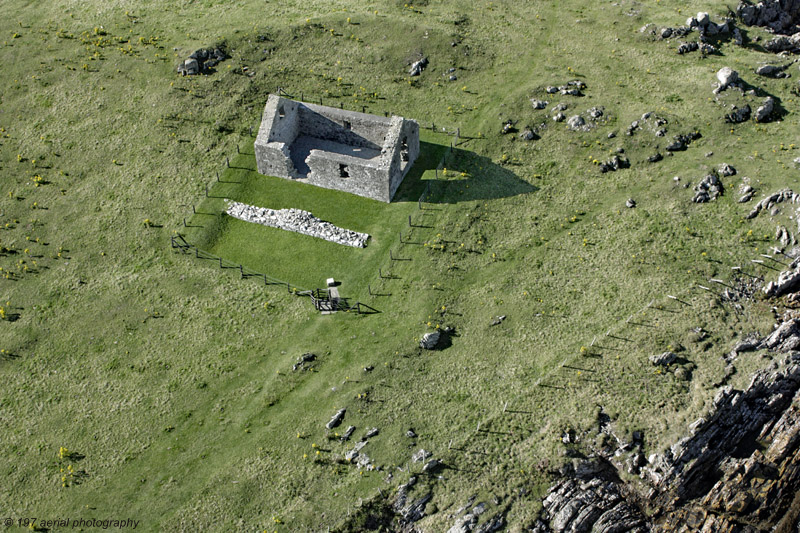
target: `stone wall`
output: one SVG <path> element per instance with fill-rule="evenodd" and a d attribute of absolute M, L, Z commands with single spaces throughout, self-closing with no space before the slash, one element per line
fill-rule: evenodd
<path fill-rule="evenodd" d="M 306 181 L 311 184 L 326 188 L 338 190 L 387 202 L 391 199 L 386 169 L 376 164 L 374 160 L 367 160 L 345 155 L 313 150 L 307 161 L 311 170 Z M 347 174 L 346 178 L 341 174 Z"/>
<path fill-rule="evenodd" d="M 289 100 L 275 95 L 270 95 L 264 111 L 255 146 L 258 173 L 298 180 L 330 189 L 334 189 L 386 202 L 390 201 L 419 153 L 419 125 L 414 121 L 395 116 L 388 118 Z"/>
<path fill-rule="evenodd" d="M 362 147 L 378 150 L 383 146 L 385 138 L 391 119 L 362 113 L 344 111 L 333 108 L 304 103 L 300 108 L 300 130 L 307 135 L 335 141 L 346 145 Z"/>

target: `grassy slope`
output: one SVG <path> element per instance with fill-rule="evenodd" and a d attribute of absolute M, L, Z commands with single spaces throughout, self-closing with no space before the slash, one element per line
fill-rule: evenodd
<path fill-rule="evenodd" d="M 412 452 L 404 432 L 414 426 L 422 446 L 455 467 L 431 482 L 436 508 L 459 507 L 472 492 L 514 503 L 509 521 L 519 527 L 535 513 L 544 462 L 560 461 L 559 433 L 566 427 L 589 428 L 601 404 L 623 432 L 644 428 L 652 450 L 673 440 L 707 403 L 723 370 L 719 357 L 735 333 L 769 326 L 759 304 L 740 315 L 688 287 L 766 252 L 775 225 L 766 216 L 744 223 L 734 190 L 746 175 L 762 193 L 797 184 L 797 171 L 787 168 L 798 132 L 789 80 L 758 80 L 748 71 L 767 56 L 723 44 L 723 57 L 677 56 L 673 44 L 652 41 L 635 31 L 647 22 L 674 26 L 701 8 L 722 14 L 723 2 L 689 2 L 587 7 L 577 2 L 446 3 L 409 9 L 398 3 L 304 2 L 301 7 L 252 2 L 181 4 L 178 14 L 148 2 L 126 8 L 99 1 L 84 4 L 57 2 L 50 7 L 10 1 L 0 26 L 2 81 L 0 168 L 3 173 L 0 243 L 18 252 L 0 257 L 0 267 L 16 270 L 15 280 L 2 280 L 2 299 L 20 319 L 0 322 L 2 447 L 0 500 L 9 516 L 128 516 L 142 520 L 144 529 L 293 530 L 339 524 L 357 502 L 406 480 L 407 472 L 365 472 L 330 461 L 343 445 L 326 440 L 321 427 L 337 407 L 348 406 L 348 424 L 382 429 L 365 451 L 381 466 L 406 465 Z M 446 249 L 387 242 L 416 208 L 411 202 L 391 205 L 381 240 L 352 271 L 341 265 L 351 294 L 364 299 L 364 282 L 391 296 L 366 299 L 381 315 L 319 317 L 306 301 L 172 252 L 167 241 L 227 155 L 232 157 L 275 85 L 378 112 L 388 111 L 455 128 L 471 137 L 448 163 L 448 182 L 439 183 L 425 220 L 434 229 L 414 229 L 411 237 Z M 714 72 L 724 64 L 737 67 L 746 79 L 780 97 L 790 112 L 781 123 L 727 127 L 719 118 L 725 110 L 709 100 Z M 604 105 L 611 123 L 586 134 L 574 134 L 529 108 L 528 98 L 577 76 L 588 83 L 587 96 L 570 105 L 569 114 Z M 662 141 L 647 135 L 606 137 L 650 109 L 670 119 L 669 135 L 699 129 L 704 137 L 688 150 L 651 167 L 644 161 Z M 197 79 L 175 78 L 176 57 L 225 38 L 234 54 L 215 75 Z M 701 207 L 690 203 L 691 191 L 673 186 L 672 176 L 695 182 L 723 160 L 739 169 L 721 200 Z M 646 356 L 681 342 L 698 368 L 690 385 L 653 373 Z M 414 344 L 429 322 L 456 326 L 460 336 L 443 352 L 419 353 Z M 498 134 L 502 117 L 524 124 L 549 123 L 540 140 L 526 144 Z M 59 445 L 86 456 L 73 465 L 87 476 L 64 489 L 60 482 Z M 600 175 L 591 159 L 607 159 L 617 146 L 625 147 L 634 168 Z M 609 330 L 633 342 L 607 342 L 600 358 L 582 357 L 580 348 Z M 408 81 L 402 65 L 422 50 L 432 63 L 420 79 Z M 306 350 L 320 354 L 317 372 L 291 373 L 291 363 Z M 303 283 L 317 283 L 331 272 L 304 258 Z M 692 341 L 690 329 L 701 325 L 712 334 L 712 347 Z M 652 300 L 668 310 L 647 309 L 632 325 L 624 320 Z M 733 384 L 742 384 L 755 361 L 743 361 Z M 391 265 L 385 246 L 414 260 Z M 400 279 L 379 280 L 368 273 L 391 268 Z M 235 239 L 226 231 L 216 247 L 228 254 Z M 442 529 L 446 512 L 427 519 L 432 530 Z M 440 75 L 451 66 L 458 68 L 456 84 Z M 685 310 L 664 295 L 678 295 L 693 306 Z M 257 73 L 252 79 L 235 72 L 245 64 Z M 509 315 L 501 326 L 489 327 L 494 315 Z M 315 464 L 313 443 L 322 447 L 322 464 Z M 622 207 L 629 196 L 639 201 L 635 210 Z M 291 247 L 295 236 L 279 236 L 277 242 Z M 35 188 L 34 175 L 49 183 Z M 162 227 L 144 228 L 145 218 Z"/>

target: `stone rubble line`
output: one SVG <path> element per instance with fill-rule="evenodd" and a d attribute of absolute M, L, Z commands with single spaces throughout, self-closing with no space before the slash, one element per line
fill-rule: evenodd
<path fill-rule="evenodd" d="M 338 244 L 360 248 L 366 247 L 370 235 L 338 227 L 328 222 L 323 221 L 313 216 L 310 212 L 294 208 L 277 210 L 263 208 L 228 200 L 227 214 L 238 219 L 280 229 L 299 233 L 322 239 Z"/>

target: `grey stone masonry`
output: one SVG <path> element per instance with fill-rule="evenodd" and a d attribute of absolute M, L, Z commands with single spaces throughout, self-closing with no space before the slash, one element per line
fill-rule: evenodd
<path fill-rule="evenodd" d="M 228 215 L 238 219 L 324 239 L 342 245 L 362 248 L 366 247 L 370 235 L 338 227 L 315 217 L 309 212 L 298 209 L 286 209 L 276 210 L 258 207 L 230 200 L 226 211 Z"/>
<path fill-rule="evenodd" d="M 276 95 L 270 95 L 264 110 L 257 138 L 254 144 L 258 173 L 296 180 L 326 188 L 339 190 L 389 203 L 419 154 L 419 127 L 416 121 L 396 116 L 383 117 L 290 100 Z"/>

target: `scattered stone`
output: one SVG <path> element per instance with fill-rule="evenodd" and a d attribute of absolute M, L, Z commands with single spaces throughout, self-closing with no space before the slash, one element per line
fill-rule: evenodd
<path fill-rule="evenodd" d="M 428 65 L 429 61 L 427 57 L 423 57 L 412 64 L 408 74 L 411 76 L 419 76 L 422 72 Z"/>
<path fill-rule="evenodd" d="M 719 179 L 717 175 L 712 173 L 707 175 L 701 181 L 694 189 L 696 193 L 692 199 L 693 202 L 698 203 L 705 203 L 709 201 L 714 200 L 718 197 L 723 194 L 724 190 L 722 182 Z"/>
<path fill-rule="evenodd" d="M 362 440 L 355 444 L 354 448 L 346 453 L 344 457 L 345 461 L 351 462 L 359 456 L 362 449 L 366 446 L 367 442 Z"/>
<path fill-rule="evenodd" d="M 346 408 L 342 408 L 336 412 L 330 420 L 326 425 L 326 429 L 331 429 L 335 428 L 339 426 L 343 420 L 346 412 Z"/>
<path fill-rule="evenodd" d="M 731 112 L 725 116 L 725 121 L 729 123 L 735 123 L 733 124 L 742 123 L 748 121 L 751 115 L 751 109 L 749 105 L 745 103 L 744 107 L 740 108 L 734 105 Z"/>
<path fill-rule="evenodd" d="M 412 455 L 412 462 L 425 462 L 428 458 L 432 457 L 432 452 L 428 451 L 424 449 L 421 449 Z"/>
<path fill-rule="evenodd" d="M 357 427 L 350 425 L 347 429 L 342 436 L 340 440 L 343 442 L 347 441 L 351 437 L 354 432 L 356 428 Z"/>
<path fill-rule="evenodd" d="M 630 199 L 626 200 L 626 204 L 625 204 L 627 208 L 635 208 L 637 204 L 635 200 L 632 198 L 628 198 Z"/>
<path fill-rule="evenodd" d="M 667 39 L 672 36 L 673 32 L 672 28 L 667 27 L 667 28 L 662 29 L 661 33 L 660 35 L 662 39 Z"/>
<path fill-rule="evenodd" d="M 712 55 L 717 53 L 717 48 L 714 46 L 708 43 L 702 43 L 699 45 L 699 49 L 702 55 Z"/>
<path fill-rule="evenodd" d="M 547 88 L 546 86 L 545 92 L 548 94 L 554 94 L 559 92 L 559 89 L 556 87 L 552 86 L 548 86 Z"/>
<path fill-rule="evenodd" d="M 534 110 L 538 110 L 545 109 L 549 103 L 550 102 L 540 100 L 533 98 L 531 100 L 532 106 Z"/>
<path fill-rule="evenodd" d="M 601 107 L 592 107 L 588 112 L 589 116 L 593 119 L 598 119 L 604 115 L 604 109 Z"/>
<path fill-rule="evenodd" d="M 718 172 L 721 176 L 726 177 L 736 175 L 737 172 L 735 168 L 730 165 L 726 163 L 722 163 L 718 168 Z"/>
<path fill-rule="evenodd" d="M 417 438 L 417 434 L 415 432 L 411 427 L 406 433 L 406 436 L 409 438 Z"/>
<path fill-rule="evenodd" d="M 601 173 L 604 173 L 612 171 L 616 171 L 620 169 L 629 168 L 630 166 L 629 160 L 623 156 L 616 155 L 609 160 L 600 164 L 600 169 Z"/>
<path fill-rule="evenodd" d="M 661 153 L 656 153 L 648 158 L 649 163 L 655 163 L 660 161 L 664 159 Z"/>
<path fill-rule="evenodd" d="M 758 107 L 754 117 L 756 122 L 766 122 L 769 118 L 773 111 L 775 102 L 773 97 L 767 97 L 761 106 Z"/>
<path fill-rule="evenodd" d="M 566 118 L 566 116 L 562 113 L 560 112 L 553 116 L 553 120 L 556 122 L 563 122 Z"/>
<path fill-rule="evenodd" d="M 618 134 L 614 131 L 610 132 L 609 132 L 607 136 L 608 139 L 612 139 L 616 137 L 617 135 Z"/>
<path fill-rule="evenodd" d="M 773 78 L 787 78 L 791 76 L 784 70 L 790 65 L 773 65 L 767 64 L 759 67 L 755 70 L 756 74 L 761 76 Z"/>
<path fill-rule="evenodd" d="M 441 335 L 440 331 L 436 330 L 436 331 L 425 333 L 422 337 L 420 341 L 420 347 L 424 349 L 431 350 L 435 349 L 439 342 Z"/>
<path fill-rule="evenodd" d="M 797 241 L 795 237 L 786 227 L 782 226 L 778 226 L 776 229 L 776 234 L 775 239 L 780 243 L 783 248 L 796 245 Z"/>
<path fill-rule="evenodd" d="M 194 52 L 184 61 L 177 67 L 177 72 L 182 75 L 198 75 L 202 73 L 207 74 L 213 72 L 213 68 L 222 61 L 230 57 L 222 47 L 217 47 L 213 48 L 205 48 L 199 49 Z"/>
<path fill-rule="evenodd" d="M 314 217 L 310 212 L 294 208 L 277 210 L 257 207 L 234 201 L 228 201 L 227 214 L 238 219 L 303 234 L 348 246 L 362 248 L 366 247 L 370 235 L 338 227 Z"/>
<path fill-rule="evenodd" d="M 506 315 L 502 315 L 494 318 L 494 319 L 490 325 L 491 326 L 495 326 L 500 324 L 506 319 Z"/>
<path fill-rule="evenodd" d="M 753 197 L 755 193 L 755 191 L 751 187 L 749 191 L 743 193 L 738 200 L 738 203 L 745 203 L 750 201 Z"/>
<path fill-rule="evenodd" d="M 705 28 L 710 22 L 710 18 L 708 12 L 699 12 L 695 19 L 697 27 Z"/>
<path fill-rule="evenodd" d="M 373 427 L 367 431 L 362 439 L 362 440 L 366 440 L 376 436 L 380 433 L 379 432 L 378 428 Z"/>
<path fill-rule="evenodd" d="M 699 132 L 692 132 L 694 133 L 687 134 L 677 135 L 673 138 L 673 142 L 666 146 L 665 150 L 669 152 L 681 151 L 686 150 L 693 140 L 700 138 Z"/>
<path fill-rule="evenodd" d="M 677 50 L 678 54 L 682 55 L 690 52 L 697 51 L 699 47 L 698 43 L 694 42 L 684 42 L 679 45 Z"/>
<path fill-rule="evenodd" d="M 521 132 L 519 136 L 520 140 L 530 141 L 535 140 L 536 136 L 533 131 L 529 128 L 527 128 Z"/>
<path fill-rule="evenodd" d="M 442 463 L 437 459 L 432 459 L 424 465 L 422 469 L 423 474 L 424 473 L 428 473 L 432 472 L 440 467 Z"/>
<path fill-rule="evenodd" d="M 312 362 L 316 359 L 316 355 L 312 353 L 305 353 L 299 357 L 297 362 L 293 366 L 293 371 L 303 368 L 306 363 Z"/>
<path fill-rule="evenodd" d="M 677 356 L 676 354 L 670 351 L 666 351 L 659 355 L 652 355 L 649 359 L 652 364 L 658 366 L 667 366 L 671 364 L 676 360 Z"/>

